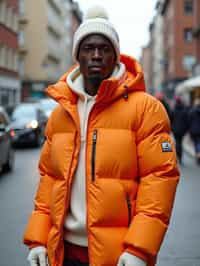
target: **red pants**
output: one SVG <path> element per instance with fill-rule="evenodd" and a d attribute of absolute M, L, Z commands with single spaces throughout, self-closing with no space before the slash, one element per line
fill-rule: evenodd
<path fill-rule="evenodd" d="M 86 247 L 79 246 L 65 241 L 64 244 L 65 252 L 63 266 L 89 266 L 88 248 Z"/>

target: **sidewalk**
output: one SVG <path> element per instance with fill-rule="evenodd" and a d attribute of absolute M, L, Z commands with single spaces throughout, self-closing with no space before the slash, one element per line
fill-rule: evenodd
<path fill-rule="evenodd" d="M 195 153 L 192 141 L 191 140 L 189 135 L 186 135 L 184 138 L 183 143 L 184 151 L 190 155 L 190 156 L 194 157 L 195 155 Z"/>

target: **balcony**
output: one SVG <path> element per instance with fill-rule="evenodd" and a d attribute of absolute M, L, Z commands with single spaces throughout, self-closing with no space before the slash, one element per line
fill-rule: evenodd
<path fill-rule="evenodd" d="M 51 7 L 48 7 L 48 28 L 52 31 L 58 36 L 62 36 L 63 34 L 64 29 L 63 24 L 63 20 L 61 16 L 59 17 L 54 11 Z"/>
<path fill-rule="evenodd" d="M 48 56 L 53 59 L 57 62 L 60 62 L 62 58 L 62 50 L 58 43 L 48 42 Z"/>
<path fill-rule="evenodd" d="M 23 25 L 28 23 L 28 19 L 25 13 L 21 13 L 23 14 L 19 14 L 19 20 L 18 18 L 19 24 Z"/>
<path fill-rule="evenodd" d="M 25 44 L 21 45 L 20 45 L 18 49 L 19 51 L 20 56 L 21 55 L 25 55 L 28 51 L 28 50 Z"/>

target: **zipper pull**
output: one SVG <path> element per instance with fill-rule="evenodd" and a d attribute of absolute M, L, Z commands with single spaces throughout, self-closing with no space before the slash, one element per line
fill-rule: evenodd
<path fill-rule="evenodd" d="M 95 169 L 96 155 L 96 151 L 97 135 L 97 130 L 96 128 L 93 132 L 92 143 L 92 151 L 91 166 L 92 182 L 94 182 L 95 178 Z"/>
<path fill-rule="evenodd" d="M 93 133 L 93 144 L 96 144 L 97 140 L 97 130 L 95 129 Z"/>
<path fill-rule="evenodd" d="M 128 212 L 128 227 L 130 225 L 131 221 L 131 215 L 132 209 L 131 200 L 128 193 L 126 193 L 126 197 Z"/>

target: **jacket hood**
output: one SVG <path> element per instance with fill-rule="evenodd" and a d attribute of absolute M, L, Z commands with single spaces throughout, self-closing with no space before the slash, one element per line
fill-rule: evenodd
<path fill-rule="evenodd" d="M 116 98 L 123 97 L 127 101 L 129 93 L 136 91 L 145 91 L 145 85 L 143 72 L 141 67 L 139 63 L 133 58 L 129 56 L 125 55 L 120 55 L 120 62 L 124 64 L 126 68 L 125 74 L 118 78 L 114 78 L 112 77 L 108 79 L 102 81 L 97 94 L 96 98 L 96 102 L 107 103 L 116 99 Z M 47 94 L 54 99 L 59 102 L 71 102 L 72 104 L 77 102 L 79 96 L 70 88 L 66 81 L 67 77 L 77 66 L 77 64 L 70 68 L 68 72 L 63 75 L 56 84 L 49 86 L 46 90 Z"/>

